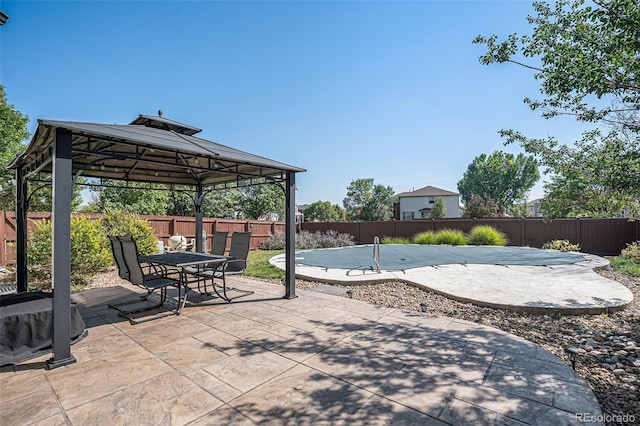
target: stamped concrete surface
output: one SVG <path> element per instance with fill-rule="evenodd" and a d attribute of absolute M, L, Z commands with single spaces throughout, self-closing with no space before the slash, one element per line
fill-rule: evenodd
<path fill-rule="evenodd" d="M 381 273 L 370 270 L 351 270 L 311 266 L 296 264 L 296 278 L 334 284 L 355 285 L 399 280 L 443 295 L 455 300 L 501 309 L 540 314 L 563 314 L 568 315 L 608 313 L 618 311 L 632 303 L 633 295 L 627 287 L 615 281 L 603 277 L 594 271 L 609 265 L 608 260 L 598 256 L 582 253 L 584 261 L 572 264 L 545 266 L 457 264 L 449 264 L 407 269 L 403 271 L 385 271 L 383 258 Z M 286 268 L 284 254 L 271 258 L 270 263 L 282 269 Z"/>
<path fill-rule="evenodd" d="M 182 314 L 131 326 L 106 305 L 116 300 L 135 297 L 131 289 L 117 286 L 74 294 L 90 334 L 71 349 L 78 362 L 51 371 L 44 369 L 45 357 L 0 369 L 0 425 L 61 425 L 98 424 L 244 425 L 267 424 L 279 425 L 496 424 L 576 424 L 584 415 L 601 416 L 600 408 L 589 386 L 562 360 L 530 342 L 497 329 L 455 319 L 382 307 L 325 293 L 299 290 L 297 299 L 282 300 L 283 287 L 238 277 L 233 285 L 255 290 L 254 294 L 228 304 L 192 295 Z"/>

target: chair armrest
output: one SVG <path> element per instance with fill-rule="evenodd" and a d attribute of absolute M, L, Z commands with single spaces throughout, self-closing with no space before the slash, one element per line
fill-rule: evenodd
<path fill-rule="evenodd" d="M 243 270 L 246 268 L 247 260 L 243 259 L 229 259 L 219 265 L 216 269 L 222 271 L 224 274 L 229 266 L 229 265 L 238 264 L 243 264 L 243 266 L 238 269 Z"/>
<path fill-rule="evenodd" d="M 143 268 L 147 268 L 147 274 L 152 274 L 164 277 L 171 278 L 173 274 L 178 274 L 179 272 L 177 269 L 168 267 L 167 265 L 163 265 L 151 262 L 144 262 Z"/>

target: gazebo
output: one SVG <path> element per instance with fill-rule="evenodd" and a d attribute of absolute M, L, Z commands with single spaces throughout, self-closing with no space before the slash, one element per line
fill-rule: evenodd
<path fill-rule="evenodd" d="M 75 182 L 79 176 L 125 181 L 187 186 L 193 188 L 196 217 L 196 247 L 199 252 L 202 248 L 202 203 L 205 196 L 216 189 L 262 184 L 277 184 L 285 193 L 286 247 L 285 299 L 295 299 L 295 174 L 306 170 L 196 137 L 200 129 L 158 116 L 140 115 L 130 123 L 125 125 L 45 120 L 38 120 L 38 126 L 27 149 L 13 160 L 8 167 L 16 170 L 17 195 L 16 200 L 16 276 L 18 293 L 27 292 L 27 219 L 28 203 L 27 182 L 49 174 L 53 191 L 52 220 L 53 224 L 52 271 L 53 303 L 53 357 L 46 363 L 50 369 L 76 362 L 71 352 L 70 281 L 71 274 L 70 241 L 71 199 Z"/>

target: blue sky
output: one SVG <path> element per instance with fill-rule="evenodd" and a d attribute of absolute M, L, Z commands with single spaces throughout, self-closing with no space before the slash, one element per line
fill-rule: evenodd
<path fill-rule="evenodd" d="M 276 2 L 152 1 L 1 1 L 0 9 L 11 17 L 0 30 L 0 84 L 5 86 L 9 103 L 31 118 L 29 129 L 34 131 L 37 118 L 127 124 L 139 114 L 153 115 L 161 108 L 163 116 L 204 129 L 200 137 L 307 169 L 297 176 L 297 204 L 325 200 L 341 204 L 351 180 L 372 177 L 376 183 L 392 186 L 397 193 L 431 185 L 453 191 L 473 157 L 499 149 L 519 153 L 519 146 L 504 147 L 497 131 L 509 127 L 533 137 L 552 135 L 564 142 L 576 140 L 584 128 L 568 118 L 545 120 L 522 103 L 523 97 L 538 97 L 538 85 L 530 71 L 510 64 L 483 66 L 477 61 L 484 47 L 470 43 L 476 35 L 530 33 L 525 17 L 532 12 L 531 1 L 375 1 Z M 529 198 L 542 197 L 542 178 Z"/>

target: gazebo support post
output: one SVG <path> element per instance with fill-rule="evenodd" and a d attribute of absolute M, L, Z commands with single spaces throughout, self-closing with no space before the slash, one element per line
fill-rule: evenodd
<path fill-rule="evenodd" d="M 72 136 L 70 132 L 60 129 L 56 129 L 53 151 L 54 156 L 52 169 L 53 185 L 53 216 L 52 273 L 53 303 L 53 340 L 52 345 L 53 357 L 47 361 L 47 367 L 51 369 L 77 362 L 71 353 L 71 307 L 70 303 L 71 257 L 71 206 L 73 187 L 72 156 Z"/>
<path fill-rule="evenodd" d="M 23 293 L 28 290 L 27 277 L 27 235 L 28 231 L 27 224 L 27 180 L 24 174 L 23 168 L 18 168 L 16 172 L 16 263 L 16 279 L 17 293 Z"/>
<path fill-rule="evenodd" d="M 285 207 L 285 243 L 286 247 L 285 260 L 285 299 L 292 299 L 297 297 L 295 293 L 295 229 L 296 225 L 295 218 L 295 172 L 287 172 L 286 176 L 285 191 L 286 206 Z"/>
<path fill-rule="evenodd" d="M 196 244 L 195 251 L 199 252 L 203 252 L 203 243 L 204 245 L 203 236 L 203 212 L 202 207 L 204 196 L 203 189 L 202 185 L 198 184 L 196 190 L 196 195 L 194 200 L 195 214 L 195 228 L 196 237 L 195 235 Z"/>

